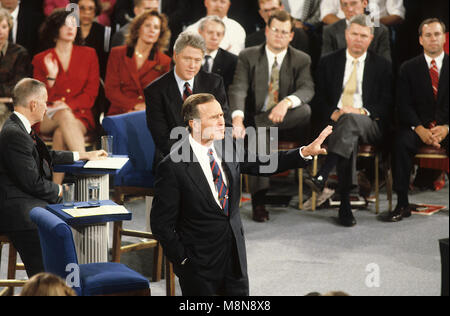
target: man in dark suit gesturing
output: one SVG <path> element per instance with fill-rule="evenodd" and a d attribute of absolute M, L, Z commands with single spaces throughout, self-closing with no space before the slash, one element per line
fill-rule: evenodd
<path fill-rule="evenodd" d="M 171 139 L 170 135 L 172 130 L 177 127 L 184 126 L 183 119 L 181 113 L 183 103 L 186 98 L 195 93 L 210 93 L 214 95 L 220 103 L 225 114 L 226 121 L 231 125 L 231 120 L 229 117 L 228 103 L 222 78 L 218 75 L 202 71 L 201 68 L 206 49 L 204 40 L 200 35 L 190 32 L 183 32 L 178 38 L 174 47 L 174 54 L 173 59 L 175 63 L 175 68 L 149 85 L 144 91 L 146 103 L 146 110 L 148 126 L 153 136 L 158 151 L 155 158 L 157 162 L 161 161 L 163 157 L 170 153 L 172 145 L 176 143 L 177 139 Z"/>
<path fill-rule="evenodd" d="M 356 161 L 359 143 L 377 144 L 381 142 L 390 125 L 390 108 L 392 104 L 392 74 L 390 62 L 368 50 L 373 37 L 373 28 L 369 26 L 366 16 L 359 15 L 352 18 L 346 32 L 347 49 L 340 50 L 324 57 L 320 62 L 318 72 L 314 107 L 321 115 L 323 124 L 331 124 L 335 127 L 335 131 L 329 139 L 328 146 L 328 156 L 317 176 L 307 179 L 306 183 L 311 186 L 314 191 L 319 192 L 323 189 L 328 176 L 331 170 L 336 166 L 339 180 L 338 189 L 341 199 L 341 204 L 339 212 L 339 221 L 344 226 L 354 226 L 356 222 L 352 214 L 350 202 L 350 192 L 353 185 L 357 185 L 356 170 Z"/>
<path fill-rule="evenodd" d="M 448 156 L 449 150 L 448 142 L 449 126 L 449 56 L 444 53 L 445 33 L 445 25 L 438 19 L 427 19 L 419 27 L 420 43 L 424 49 L 424 53 L 404 63 L 401 67 L 398 80 L 397 92 L 398 119 L 400 126 L 395 139 L 393 151 L 393 171 L 394 189 L 398 197 L 397 207 L 385 219 L 390 222 L 397 222 L 411 215 L 408 198 L 409 181 L 412 168 L 412 160 L 420 146 L 428 145 L 438 148 L 445 148 Z"/>
<path fill-rule="evenodd" d="M 173 263 L 175 272 L 178 276 L 183 295 L 189 296 L 222 295 L 249 295 L 246 253 L 243 229 L 239 211 L 241 173 L 260 174 L 265 172 L 263 161 L 275 161 L 279 162 L 271 173 L 307 165 L 304 157 L 323 153 L 321 146 L 323 141 L 332 131 L 332 127 L 327 127 L 315 142 L 307 146 L 287 152 L 279 152 L 263 159 L 255 155 L 244 155 L 243 150 L 238 150 L 231 136 L 225 129 L 224 114 L 220 105 L 211 94 L 198 94 L 188 98 L 183 106 L 183 117 L 190 132 L 158 166 L 155 184 L 155 195 L 151 215 L 151 224 L 154 235 L 160 240 L 167 258 Z"/>
<path fill-rule="evenodd" d="M 36 206 L 44 207 L 48 204 L 54 204 L 61 201 L 62 191 L 61 186 L 52 182 L 52 165 L 70 163 L 80 159 L 87 160 L 94 160 L 107 156 L 106 152 L 99 151 L 79 153 L 48 151 L 42 140 L 32 131 L 31 126 L 41 121 L 47 108 L 47 91 L 44 84 L 34 79 L 23 79 L 16 86 L 13 92 L 14 97 L 14 112 L 6 122 L 0 134 L 0 232 L 7 234 L 23 260 L 27 273 L 29 277 L 43 271 L 42 255 L 36 226 L 31 221 L 28 213 Z"/>

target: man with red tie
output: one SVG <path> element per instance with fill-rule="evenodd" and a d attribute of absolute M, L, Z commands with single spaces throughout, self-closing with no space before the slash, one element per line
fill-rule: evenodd
<path fill-rule="evenodd" d="M 397 208 L 384 219 L 391 222 L 396 222 L 411 215 L 408 198 L 409 179 L 412 168 L 412 159 L 421 146 L 428 145 L 437 148 L 445 148 L 448 154 L 449 114 L 449 72 L 448 55 L 444 53 L 445 33 L 445 24 L 438 19 L 434 18 L 425 20 L 419 27 L 419 40 L 424 49 L 424 54 L 405 62 L 400 70 L 397 88 L 397 100 L 399 128 L 394 143 L 393 171 L 394 189 L 398 196 Z"/>

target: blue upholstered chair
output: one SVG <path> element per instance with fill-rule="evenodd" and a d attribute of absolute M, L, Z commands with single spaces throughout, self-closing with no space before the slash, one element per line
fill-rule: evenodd
<path fill-rule="evenodd" d="M 154 182 L 153 165 L 155 150 L 155 145 L 151 134 L 147 126 L 146 116 L 145 111 L 141 111 L 108 117 L 104 118 L 102 124 L 107 134 L 113 136 L 113 153 L 117 155 L 128 155 L 130 160 L 114 178 L 114 199 L 117 204 L 124 204 L 124 195 L 143 196 L 154 196 L 153 188 Z M 148 248 L 154 248 L 154 267 L 152 280 L 157 282 L 161 279 L 162 263 L 162 249 L 159 243 L 151 233 L 124 229 L 122 222 L 114 222 L 114 230 L 112 256 L 114 262 L 120 262 L 121 253 Z M 121 240 L 122 236 L 144 238 L 145 242 L 138 242 L 130 245 L 122 246 Z"/>
<path fill-rule="evenodd" d="M 78 265 L 77 257 L 71 229 L 66 223 L 50 212 L 42 208 L 37 207 L 32 210 L 30 214 L 31 219 L 38 227 L 44 263 L 45 271 L 59 276 L 65 280 L 76 284 L 73 288 L 79 296 L 110 296 L 114 295 L 135 296 L 150 296 L 150 286 L 149 282 L 146 278 L 122 264 L 116 263 L 95 263 Z"/>

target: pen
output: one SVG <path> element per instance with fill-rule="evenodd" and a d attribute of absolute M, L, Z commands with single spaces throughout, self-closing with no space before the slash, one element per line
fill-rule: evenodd
<path fill-rule="evenodd" d="M 100 205 L 89 205 L 87 206 L 75 206 L 74 209 L 78 209 L 93 208 L 100 207 Z"/>

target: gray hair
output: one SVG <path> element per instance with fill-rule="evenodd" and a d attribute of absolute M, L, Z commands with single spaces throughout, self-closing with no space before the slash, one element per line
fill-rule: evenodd
<path fill-rule="evenodd" d="M 208 16 L 201 19 L 200 22 L 199 26 L 199 30 L 203 31 L 207 23 L 212 22 L 218 23 L 218 24 L 222 25 L 224 29 L 224 33 L 226 32 L 226 28 L 225 24 L 220 17 L 213 15 L 212 16 Z"/>
<path fill-rule="evenodd" d="M 8 24 L 8 26 L 10 30 L 13 28 L 13 19 L 8 10 L 5 9 L 0 7 L 0 22 L 4 21 L 5 19 Z"/>
<path fill-rule="evenodd" d="M 18 82 L 13 90 L 13 102 L 15 107 L 17 106 L 28 107 L 28 103 L 30 98 L 35 96 L 41 94 L 46 88 L 45 84 L 37 80 L 29 78 L 25 78 Z"/>
<path fill-rule="evenodd" d="M 347 27 L 348 30 L 350 28 L 352 24 L 357 24 L 364 27 L 369 27 L 371 31 L 371 34 L 374 34 L 374 30 L 373 23 L 371 20 L 370 16 L 361 14 L 362 15 L 357 15 L 351 18 Z"/>
<path fill-rule="evenodd" d="M 176 54 L 180 54 L 182 50 L 183 50 L 188 46 L 202 50 L 202 51 L 205 56 L 206 50 L 206 45 L 204 40 L 202 36 L 195 32 L 189 31 L 183 31 L 179 36 L 176 41 L 174 45 L 174 51 Z"/>

